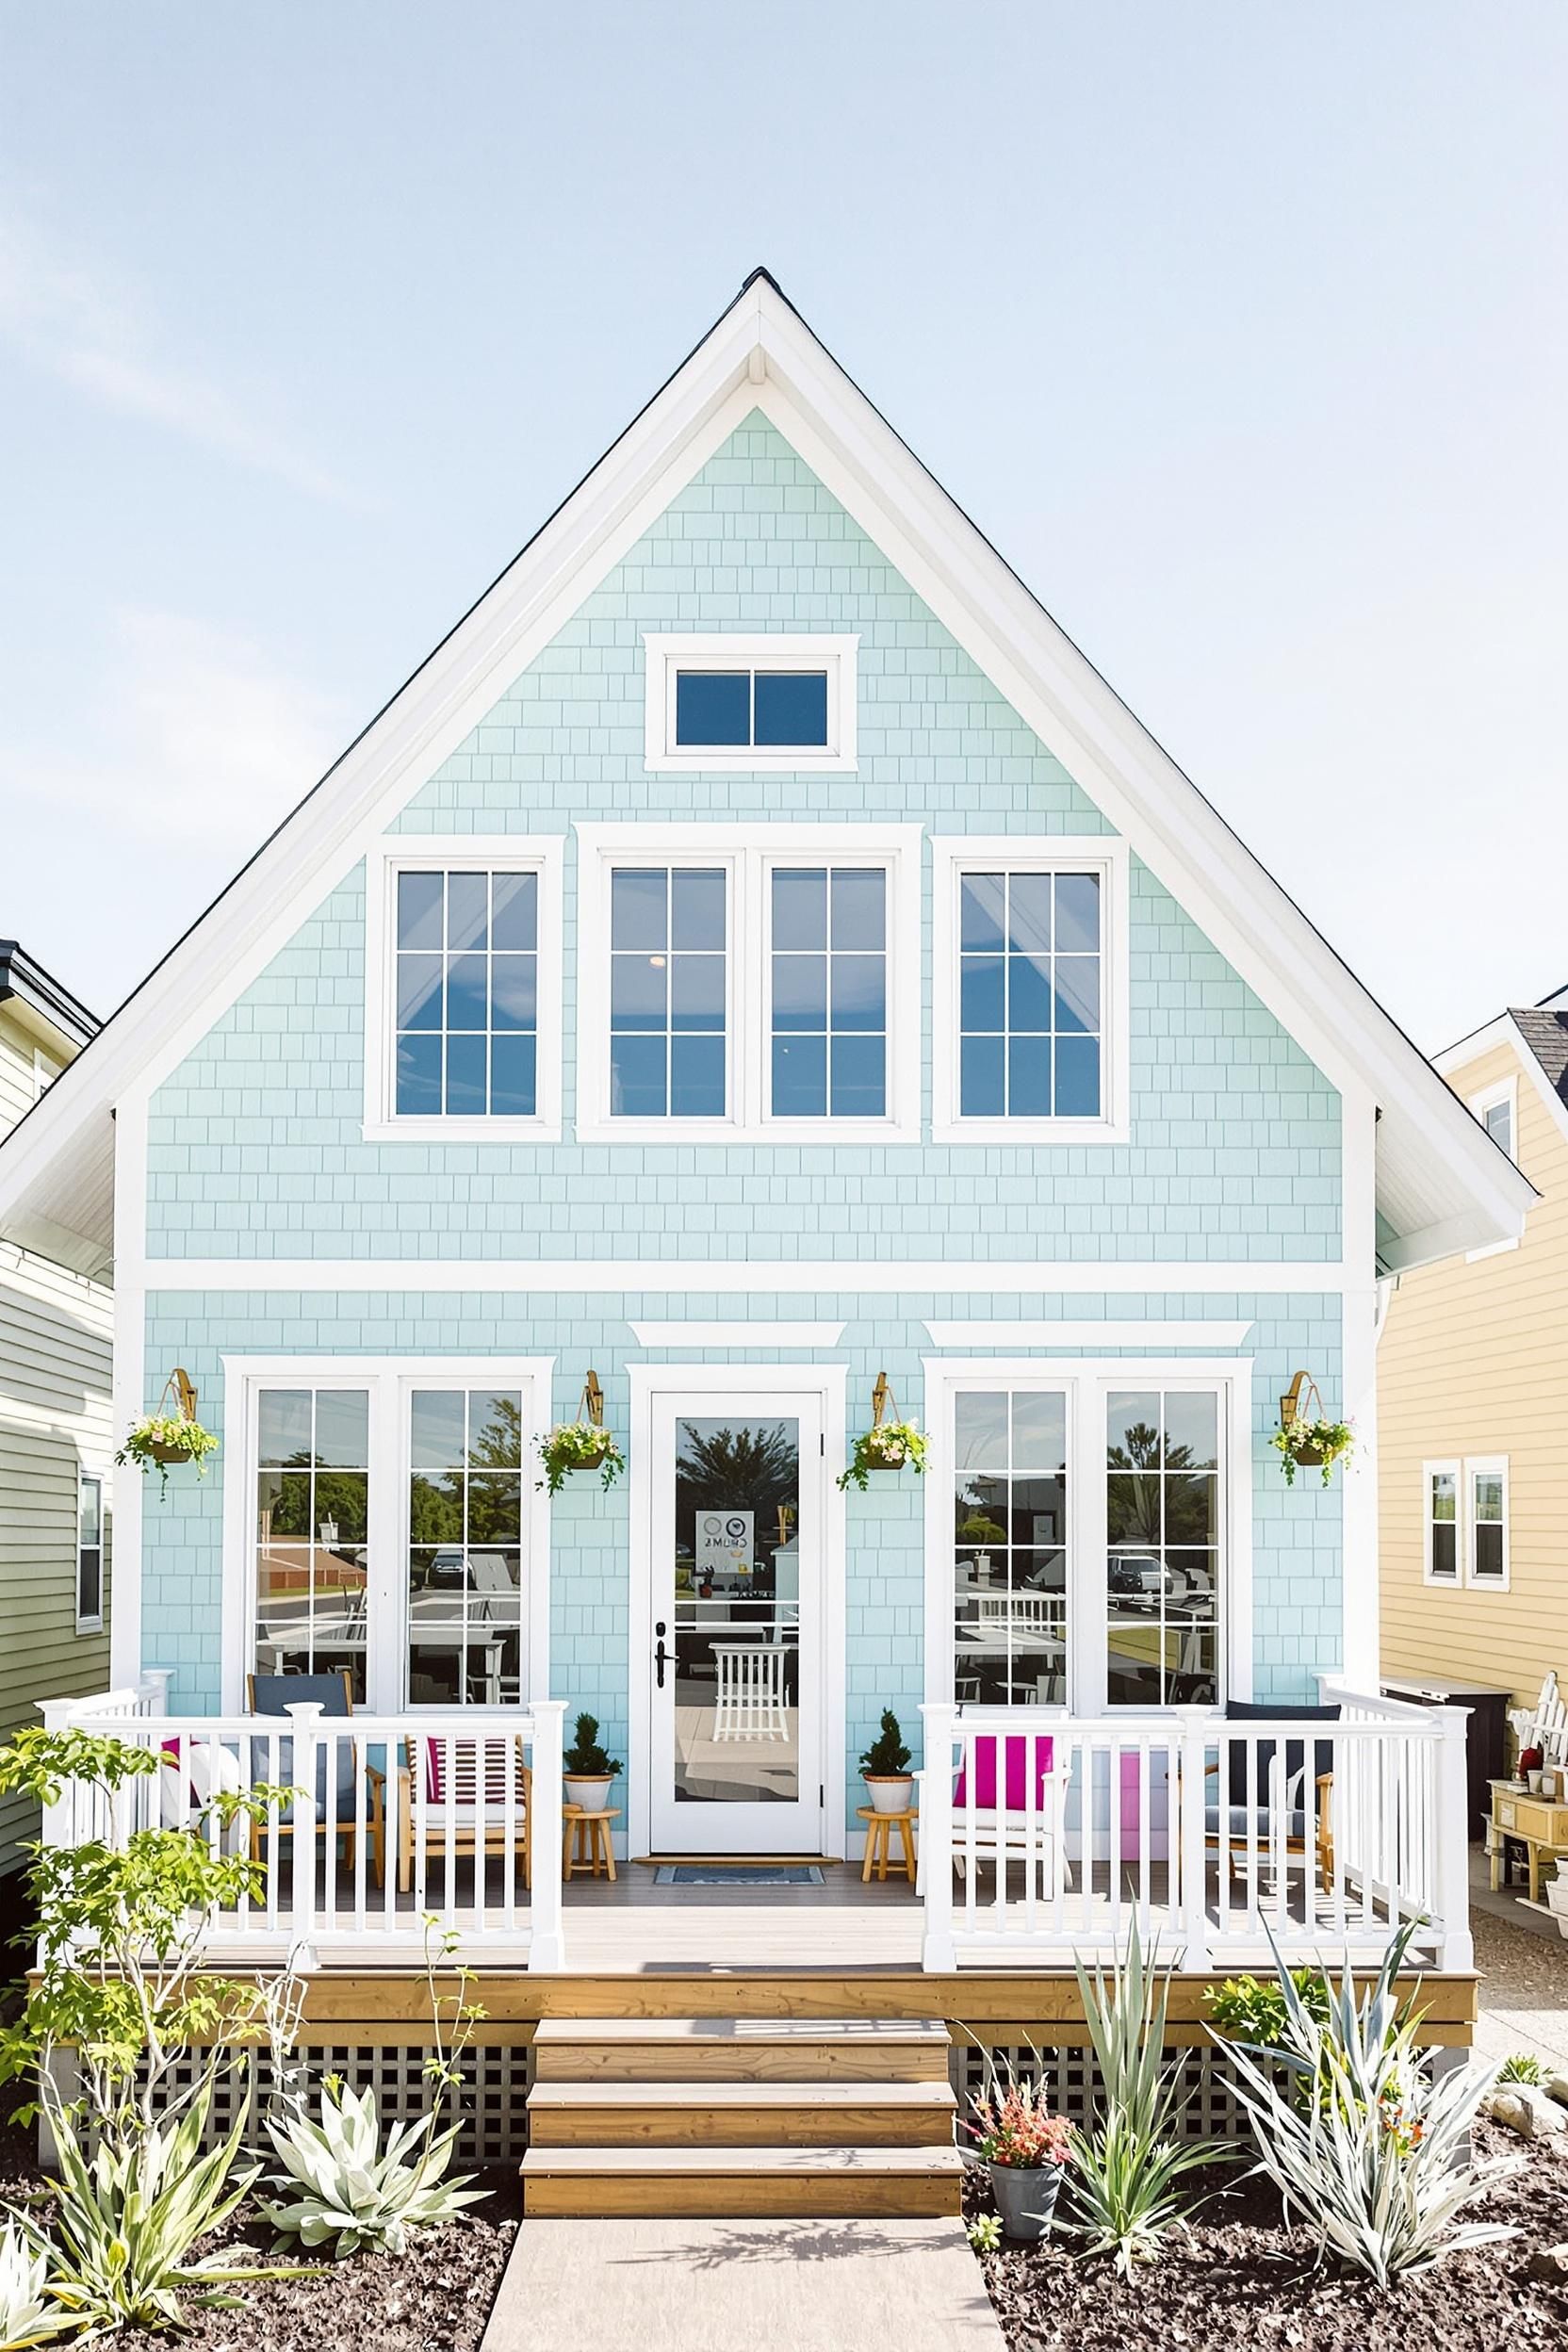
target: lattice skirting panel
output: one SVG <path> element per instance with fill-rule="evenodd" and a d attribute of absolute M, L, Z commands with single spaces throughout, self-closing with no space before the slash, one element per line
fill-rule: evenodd
<path fill-rule="evenodd" d="M 1037 2046 L 955 2047 L 950 2072 L 961 2113 L 967 2113 L 988 2087 L 987 2059 L 1004 2082 L 1009 2066 L 1016 2077 L 1039 2082 L 1043 2076 L 1047 2101 L 1052 2110 L 1078 2126 L 1091 2122 L 1102 2105 L 1102 2076 L 1092 2048 L 1041 2045 Z M 1184 2136 L 1194 2139 L 1245 2138 L 1249 2128 L 1245 2115 L 1233 2092 L 1229 2071 L 1217 2051 L 1189 2047 L 1167 2053 L 1180 2064 Z"/>

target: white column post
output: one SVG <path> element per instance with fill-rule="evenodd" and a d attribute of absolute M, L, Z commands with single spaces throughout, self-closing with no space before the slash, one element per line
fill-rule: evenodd
<path fill-rule="evenodd" d="M 1430 1711 L 1437 1732 L 1435 1808 L 1431 1833 L 1436 1842 L 1433 1871 L 1439 1936 L 1438 1963 L 1446 1970 L 1466 1971 L 1474 1968 L 1474 1947 L 1469 1922 L 1469 1798 L 1467 1783 L 1466 1735 L 1470 1709 L 1444 1706 Z"/>
<path fill-rule="evenodd" d="M 548 1699 L 531 1701 L 529 1711 L 532 1719 L 531 1791 L 532 1819 L 527 1825 L 531 1847 L 531 1933 L 529 1963 L 531 1972 L 560 1972 L 564 1967 L 560 1842 L 562 1816 L 564 1701 Z"/>
<path fill-rule="evenodd" d="M 316 1902 L 317 1835 L 318 1821 L 317 1787 L 320 1748 L 319 1730 L 323 1710 L 318 1702 L 291 1703 L 286 1710 L 293 1726 L 289 1784 L 293 1789 L 289 1952 L 301 1968 L 315 1967 L 314 1938 Z"/>
<path fill-rule="evenodd" d="M 953 1917 L 953 1756 L 958 1709 L 952 1702 L 922 1705 L 923 1760 L 919 1833 L 922 1850 L 924 1916 L 921 1967 L 927 1972 L 956 1973 L 957 1963 Z"/>
<path fill-rule="evenodd" d="M 1206 1805 L 1205 1758 L 1212 1726 L 1207 1710 L 1187 1707 L 1177 1710 L 1180 1719 L 1179 1827 L 1184 1971 L 1207 1972 L 1211 1958 L 1206 1902 L 1205 1809 Z M 1225 1783 L 1227 1763 L 1222 1738 L 1218 1753 L 1219 1783 Z M 1226 1793 L 1222 1784 L 1217 1793 L 1221 1822 L 1225 1818 Z M 1223 1870 L 1224 1839 L 1220 1840 L 1220 1867 Z"/>
<path fill-rule="evenodd" d="M 154 1717 L 166 1717 L 169 1713 L 169 1690 L 174 1670 L 163 1666 L 145 1669 L 139 1679 L 139 1693 L 147 1705 L 147 1712 Z"/>

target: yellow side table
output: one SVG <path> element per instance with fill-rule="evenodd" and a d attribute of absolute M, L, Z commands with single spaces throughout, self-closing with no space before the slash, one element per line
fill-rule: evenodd
<path fill-rule="evenodd" d="M 892 1834 L 897 1830 L 902 1854 L 902 1867 L 910 1885 L 915 1885 L 918 1871 L 914 1827 L 919 1816 L 913 1809 L 891 1814 L 868 1806 L 857 1807 L 858 1817 L 868 1823 L 861 1883 L 869 1882 L 874 1873 L 879 1882 L 886 1882 L 892 1858 Z"/>

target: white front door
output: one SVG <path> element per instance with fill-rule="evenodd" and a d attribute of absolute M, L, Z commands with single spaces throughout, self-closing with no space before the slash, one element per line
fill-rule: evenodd
<path fill-rule="evenodd" d="M 823 1851 L 825 1483 L 822 1389 L 791 1388 L 782 1374 L 777 1387 L 737 1386 L 734 1396 L 672 1387 L 651 1398 L 650 1837 L 655 1854 L 812 1853 Z"/>

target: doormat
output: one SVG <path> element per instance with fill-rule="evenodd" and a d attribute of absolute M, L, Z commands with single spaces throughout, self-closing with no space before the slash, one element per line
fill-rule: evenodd
<path fill-rule="evenodd" d="M 655 1868 L 654 1882 L 657 1886 L 713 1887 L 790 1886 L 824 1886 L 824 1871 L 814 1865 L 711 1864 L 664 1864 Z"/>

